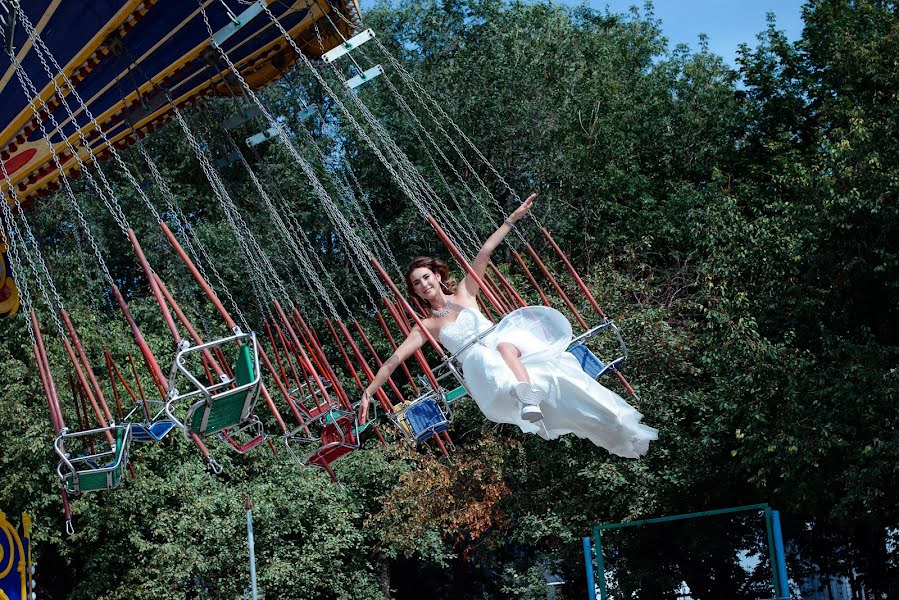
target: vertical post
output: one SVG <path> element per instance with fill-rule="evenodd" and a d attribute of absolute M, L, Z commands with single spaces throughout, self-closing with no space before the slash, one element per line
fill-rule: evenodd
<path fill-rule="evenodd" d="M 765 511 L 765 516 L 768 544 L 771 569 L 772 584 L 775 596 L 780 596 L 780 587 L 776 553 L 774 541 L 772 509 L 766 506 Z"/>
<path fill-rule="evenodd" d="M 595 579 L 592 561 L 592 555 L 591 540 L 589 536 L 582 537 L 587 585 L 588 600 L 596 600 L 595 583 Z"/>
<path fill-rule="evenodd" d="M 597 566 L 597 573 L 599 584 L 601 600 L 608 600 L 608 596 L 606 588 L 605 572 L 604 565 L 602 543 L 602 530 L 598 527 L 594 527 L 594 538 Z"/>
<path fill-rule="evenodd" d="M 779 598 L 790 598 L 789 584 L 786 567 L 785 554 L 784 546 L 781 527 L 779 513 L 777 510 L 772 510 L 771 513 L 775 552 L 777 556 L 777 562 L 776 567 L 780 584 L 780 590 L 776 592 Z"/>
<path fill-rule="evenodd" d="M 254 547 L 254 542 L 252 520 L 252 503 L 249 499 L 245 501 L 245 506 L 247 514 L 247 533 L 249 550 L 251 589 L 251 596 L 253 600 L 257 600 L 257 593 L 256 570 Z"/>

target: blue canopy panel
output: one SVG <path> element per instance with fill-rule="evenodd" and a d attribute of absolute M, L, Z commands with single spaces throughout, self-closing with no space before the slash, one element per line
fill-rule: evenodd
<path fill-rule="evenodd" d="M 112 144 L 118 149 L 132 142 L 136 130 L 141 137 L 172 119 L 167 94 L 179 106 L 189 105 L 202 95 L 240 94 L 227 65 L 213 46 L 198 3 L 149 0 L 20 0 L 25 15 L 71 81 Z M 0 54 L 0 156 L 23 201 L 59 188 L 59 174 L 29 101 L 43 109 L 37 98 L 26 92 L 5 47 Z M 73 94 L 63 85 L 59 87 L 76 118 L 72 119 L 50 79 L 19 14 L 12 21 L 12 29 L 4 28 L 3 44 L 11 43 L 19 62 L 58 125 L 42 114 L 44 125 L 65 170 L 75 172 L 79 165 L 65 145 L 66 137 L 84 160 L 90 159 L 86 148 L 81 146 L 79 128 L 96 156 L 103 160 L 110 151 Z M 314 60 L 355 33 L 350 23 L 358 23 L 358 0 L 267 0 L 269 8 L 306 56 Z M 222 47 L 254 90 L 275 80 L 297 60 L 295 54 L 265 11 L 250 20 L 225 41 Z M 220 0 L 203 0 L 213 33 L 232 22 Z M 233 14 L 240 15 L 248 6 L 235 0 L 226 0 Z M 314 25 L 317 21 L 323 44 L 319 42 Z M 45 57 L 53 74 L 58 73 L 51 62 Z M 0 176 L 0 191 L 7 188 Z"/>

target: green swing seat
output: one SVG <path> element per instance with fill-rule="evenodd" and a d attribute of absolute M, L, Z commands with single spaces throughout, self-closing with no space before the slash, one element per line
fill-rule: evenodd
<path fill-rule="evenodd" d="M 116 426 L 115 448 L 108 451 L 95 454 L 67 459 L 63 458 L 57 470 L 66 491 L 72 494 L 78 494 L 86 492 L 113 489 L 119 486 L 124 478 L 124 473 L 128 463 L 128 455 L 131 439 L 130 426 Z M 60 440 L 71 440 L 76 437 L 104 431 L 100 429 L 93 432 L 80 432 L 73 434 L 65 434 L 59 437 L 56 445 L 58 453 L 64 457 Z M 108 458 L 109 462 L 101 467 L 102 461 Z"/>
<path fill-rule="evenodd" d="M 240 349 L 234 369 L 236 388 L 213 395 L 210 400 L 204 399 L 192 404 L 187 417 L 190 431 L 201 436 L 207 436 L 237 426 L 248 418 L 259 392 L 259 378 L 255 367 L 252 353 L 249 345 L 243 344 Z"/>

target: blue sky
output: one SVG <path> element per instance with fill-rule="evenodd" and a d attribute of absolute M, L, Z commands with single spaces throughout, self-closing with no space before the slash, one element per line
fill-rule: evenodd
<path fill-rule="evenodd" d="M 738 45 L 743 42 L 755 45 L 756 35 L 767 27 L 766 14 L 770 12 L 775 14 L 778 29 L 784 30 L 791 41 L 798 39 L 802 31 L 801 7 L 805 0 L 657 0 L 653 3 L 655 16 L 662 21 L 662 30 L 672 46 L 678 43 L 685 43 L 696 49 L 699 34 L 708 34 L 710 50 L 733 63 Z M 635 4 L 642 9 L 643 3 L 630 0 L 590 0 L 587 4 L 593 8 L 602 9 L 608 6 L 612 12 L 625 12 Z M 577 5 L 583 2 L 563 1 L 559 4 Z"/>
<path fill-rule="evenodd" d="M 771 12 L 776 15 L 778 28 L 786 32 L 788 39 L 795 41 L 802 33 L 801 8 L 804 0 L 655 0 L 654 5 L 655 17 L 662 20 L 662 29 L 672 47 L 678 43 L 685 43 L 696 49 L 699 34 L 708 34 L 710 49 L 733 64 L 737 47 L 742 41 L 754 46 L 756 34 L 766 28 L 766 13 Z M 573 5 L 586 4 L 593 8 L 603 10 L 607 5 L 612 12 L 627 12 L 631 6 L 637 5 L 642 11 L 643 0 L 555 0 L 557 4 Z M 363 10 L 375 4 L 374 0 L 359 0 Z"/>

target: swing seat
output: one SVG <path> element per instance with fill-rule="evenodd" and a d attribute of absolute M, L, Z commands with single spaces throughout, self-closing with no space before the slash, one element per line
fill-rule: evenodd
<path fill-rule="evenodd" d="M 358 427 L 355 414 L 342 413 L 338 412 L 338 416 L 322 428 L 320 439 L 321 445 L 303 459 L 302 464 L 320 467 L 328 473 L 332 480 L 336 482 L 336 476 L 331 466 L 334 462 L 353 451 L 359 448 L 360 433 L 368 426 Z"/>
<path fill-rule="evenodd" d="M 595 379 L 606 375 L 611 371 L 617 370 L 627 357 L 628 351 L 619 329 L 613 321 L 607 319 L 598 325 L 584 332 L 573 339 L 567 351 L 576 357 L 583 371 Z M 590 340 L 606 331 L 610 331 L 619 348 L 618 356 L 612 360 L 604 361 L 597 357 L 586 345 Z"/>
<path fill-rule="evenodd" d="M 191 431 L 201 436 L 211 435 L 238 425 L 247 419 L 259 393 L 259 385 L 253 385 L 254 380 L 258 381 L 258 376 L 255 372 L 250 347 L 244 344 L 241 348 L 234 369 L 234 378 L 237 388 L 216 394 L 210 401 L 201 400 L 190 407 L 186 417 Z"/>
<path fill-rule="evenodd" d="M 567 350 L 577 359 L 580 366 L 583 371 L 595 379 L 603 375 L 609 368 L 598 358 L 594 354 L 585 344 L 577 344 Z"/>
<path fill-rule="evenodd" d="M 359 447 L 360 435 L 372 421 L 361 427 L 357 425 L 356 413 L 333 404 L 323 404 L 304 411 L 312 416 L 304 424 L 285 434 L 285 445 L 295 460 L 301 464 L 323 467 L 333 477 L 329 464 Z M 295 448 L 295 444 L 317 445 L 312 452 L 302 457 Z"/>
<path fill-rule="evenodd" d="M 392 416 L 394 421 L 405 436 L 416 444 L 424 442 L 438 433 L 449 430 L 449 421 L 437 401 L 433 398 L 433 394 L 429 393 L 418 399 L 396 405 Z"/>
<path fill-rule="evenodd" d="M 605 363 L 600 359 L 584 344 L 576 344 L 568 349 L 568 352 L 575 356 L 583 371 L 595 379 L 599 378 L 618 368 L 625 359 L 627 355 L 623 355 L 607 363 Z"/>
<path fill-rule="evenodd" d="M 113 489 L 119 486 L 124 478 L 124 472 L 128 464 L 128 454 L 132 438 L 131 425 L 123 425 L 72 433 L 64 433 L 55 438 L 54 447 L 61 460 L 57 468 L 57 472 L 67 492 L 72 494 Z M 65 448 L 65 443 L 80 437 L 102 433 L 115 430 L 115 446 L 109 450 L 73 458 L 68 457 Z"/>
<path fill-rule="evenodd" d="M 148 425 L 142 424 L 132 424 L 132 440 L 139 442 L 158 442 L 163 440 L 177 425 L 171 420 L 159 420 Z"/>

